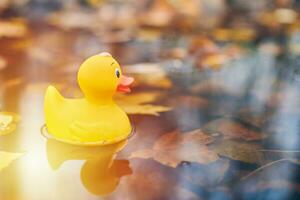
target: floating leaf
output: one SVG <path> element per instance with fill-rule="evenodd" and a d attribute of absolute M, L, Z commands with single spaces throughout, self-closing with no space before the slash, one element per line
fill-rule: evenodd
<path fill-rule="evenodd" d="M 157 140 L 152 149 L 146 149 L 137 151 L 132 153 L 130 157 L 133 158 L 140 158 L 147 159 L 152 158 L 157 161 L 163 164 L 174 168 L 183 161 L 196 162 L 204 164 L 212 162 L 218 160 L 218 156 L 205 145 L 211 142 L 212 140 L 210 136 L 206 135 L 200 130 L 197 130 L 182 134 L 175 132 L 169 133 L 164 135 Z"/>
<path fill-rule="evenodd" d="M 259 140 L 263 139 L 266 136 L 256 131 L 248 129 L 243 125 L 230 119 L 225 118 L 221 118 L 210 122 L 204 125 L 203 129 L 209 132 L 216 133 L 221 133 L 224 137 L 226 139 L 242 139 L 246 141 L 252 141 Z"/>
<path fill-rule="evenodd" d="M 146 11 L 142 12 L 142 15 L 140 16 L 139 17 L 140 24 L 146 26 L 162 28 L 163 27 L 169 26 L 175 13 L 174 11 L 175 11 L 171 4 L 169 4 L 169 2 L 165 0 L 154 0 L 154 1 L 150 8 Z"/>
<path fill-rule="evenodd" d="M 173 108 L 166 106 L 160 106 L 148 104 L 144 105 L 123 105 L 122 107 L 125 111 L 126 113 L 131 114 L 139 114 L 150 115 L 159 116 L 159 113 L 162 112 L 170 111 Z"/>
<path fill-rule="evenodd" d="M 93 28 L 94 28 L 97 23 L 98 18 L 95 12 L 86 12 L 82 11 L 76 7 L 72 7 L 67 9 L 60 12 L 56 12 L 56 13 L 50 15 L 47 19 L 49 23 L 65 30 L 76 29 L 84 29 L 89 30 Z"/>
<path fill-rule="evenodd" d="M 116 96 L 116 101 L 118 105 L 124 109 L 126 113 L 131 114 L 140 114 L 153 115 L 158 116 L 160 112 L 165 112 L 171 110 L 172 108 L 167 106 L 163 106 L 150 104 L 145 104 L 143 103 L 151 102 L 155 100 L 159 97 L 159 93 L 139 93 L 137 94 L 132 94 L 127 96 L 125 95 L 120 95 Z"/>
<path fill-rule="evenodd" d="M 4 21 L 0 21 L 0 38 L 4 37 L 8 37 L 17 38 L 25 36 L 27 33 L 27 27 L 24 21 L 22 20 L 14 19 L 16 20 Z"/>
<path fill-rule="evenodd" d="M 152 102 L 156 100 L 160 97 L 160 94 L 157 92 L 142 92 L 144 93 L 129 94 L 131 95 L 120 94 L 120 93 L 115 96 L 116 97 L 116 101 L 120 104 L 139 104 L 148 103 Z"/>
<path fill-rule="evenodd" d="M 0 171 L 9 166 L 13 161 L 17 159 L 23 155 L 23 153 L 12 153 L 10 152 L 0 151 Z"/>
<path fill-rule="evenodd" d="M 8 134 L 12 132 L 16 129 L 16 126 L 19 120 L 20 120 L 20 116 L 14 113 L 6 112 L 0 112 L 0 135 L 4 135 Z"/>
<path fill-rule="evenodd" d="M 172 87 L 172 83 L 170 79 L 167 77 L 167 73 L 166 72 L 162 66 L 156 63 L 139 63 L 139 64 L 124 66 L 124 71 L 129 74 L 131 74 L 135 79 L 135 83 L 134 81 L 133 87 L 136 86 L 145 85 L 151 87 L 158 88 L 167 89 Z M 155 76 L 152 75 L 155 74 Z"/>

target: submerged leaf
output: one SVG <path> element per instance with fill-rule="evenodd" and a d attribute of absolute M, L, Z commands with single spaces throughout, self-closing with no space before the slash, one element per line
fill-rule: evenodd
<path fill-rule="evenodd" d="M 5 168 L 9 166 L 13 161 L 17 159 L 23 155 L 23 153 L 14 153 L 2 151 L 0 151 L 0 171 Z"/>
<path fill-rule="evenodd" d="M 16 125 L 20 119 L 19 115 L 15 114 L 16 113 L 4 112 L 0 112 L 0 135 L 5 135 L 10 133 L 16 129 Z"/>
<path fill-rule="evenodd" d="M 183 134 L 178 133 L 180 132 L 172 132 L 164 135 L 157 140 L 152 149 L 146 149 L 137 151 L 132 153 L 130 157 L 133 158 L 140 158 L 147 159 L 152 158 L 160 163 L 174 168 L 178 166 L 182 161 L 195 162 L 205 164 L 218 160 L 219 158 L 216 153 L 208 149 L 207 144 L 212 142 L 212 138 L 210 136 L 206 135 L 200 130 L 196 130 Z"/>

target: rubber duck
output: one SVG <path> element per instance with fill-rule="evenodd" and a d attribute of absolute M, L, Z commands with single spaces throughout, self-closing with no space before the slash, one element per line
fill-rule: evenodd
<path fill-rule="evenodd" d="M 80 67 L 78 72 L 77 79 L 80 88 L 84 95 L 84 98 L 72 99 L 64 98 L 55 87 L 50 85 L 47 89 L 44 103 L 46 126 L 48 133 L 56 138 L 69 141 L 77 141 L 82 143 L 95 142 L 102 144 L 110 144 L 123 140 L 128 137 L 132 130 L 130 121 L 126 113 L 114 102 L 113 97 L 116 91 L 123 92 L 130 92 L 129 86 L 135 79 L 123 75 L 121 68 L 117 61 L 108 53 L 104 52 L 90 57 L 83 62 Z"/>

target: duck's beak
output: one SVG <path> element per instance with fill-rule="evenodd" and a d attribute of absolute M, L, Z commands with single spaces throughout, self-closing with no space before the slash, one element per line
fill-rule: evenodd
<path fill-rule="evenodd" d="M 117 91 L 121 92 L 125 92 L 126 93 L 131 92 L 131 89 L 128 87 L 133 83 L 134 79 L 135 78 L 124 76 L 125 75 L 121 75 L 121 78 L 120 76 L 119 82 L 117 86 Z"/>

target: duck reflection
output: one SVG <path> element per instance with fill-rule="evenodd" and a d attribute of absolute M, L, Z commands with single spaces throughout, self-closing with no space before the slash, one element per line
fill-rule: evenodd
<path fill-rule="evenodd" d="M 116 153 L 123 149 L 127 145 L 127 140 L 122 141 L 114 144 L 101 146 L 82 146 L 69 144 L 57 141 L 53 139 L 48 139 L 47 144 L 47 155 L 48 161 L 53 170 L 57 170 L 65 161 L 70 160 L 86 160 L 81 169 L 81 179 L 82 183 L 87 190 L 91 193 L 100 196 L 108 194 L 114 191 L 118 185 L 121 177 L 127 175 L 132 174 L 132 171 L 129 165 L 129 160 L 115 160 Z"/>

